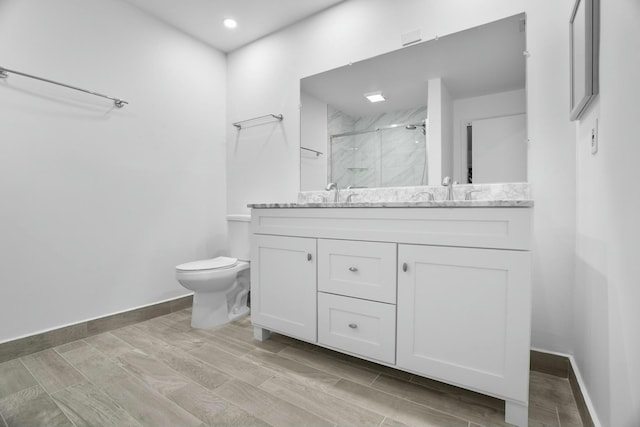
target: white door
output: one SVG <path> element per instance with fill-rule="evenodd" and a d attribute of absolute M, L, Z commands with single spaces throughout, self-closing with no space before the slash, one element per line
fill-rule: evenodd
<path fill-rule="evenodd" d="M 397 315 L 397 365 L 428 377 L 503 397 L 527 403 L 530 341 L 530 252 L 519 251 L 406 245 L 399 245 Z"/>
<path fill-rule="evenodd" d="M 472 121 L 472 165 L 473 183 L 520 182 L 527 182 L 527 176 L 526 114 L 517 115 Z"/>
<path fill-rule="evenodd" d="M 316 342 L 316 239 L 308 238 L 287 237 L 253 234 L 252 239 L 251 272 L 251 316 L 254 324 L 268 330 L 279 332 L 312 342 Z"/>

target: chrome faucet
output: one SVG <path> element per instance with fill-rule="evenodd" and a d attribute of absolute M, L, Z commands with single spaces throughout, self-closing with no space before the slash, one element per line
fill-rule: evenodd
<path fill-rule="evenodd" d="M 352 198 L 355 196 L 357 196 L 357 193 L 352 193 L 347 196 L 346 203 L 350 203 L 352 202 Z"/>
<path fill-rule="evenodd" d="M 325 190 L 328 191 L 335 190 L 334 197 L 334 203 L 337 203 L 339 199 L 339 189 L 336 183 L 330 183 L 326 186 Z"/>
<path fill-rule="evenodd" d="M 449 201 L 453 201 L 454 199 L 453 186 L 458 183 L 457 182 L 453 182 L 450 176 L 445 176 L 442 182 L 442 185 L 446 187 L 447 191 L 445 200 Z"/>

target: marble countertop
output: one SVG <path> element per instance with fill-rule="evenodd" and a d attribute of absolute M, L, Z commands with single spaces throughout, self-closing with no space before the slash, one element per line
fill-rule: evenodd
<path fill-rule="evenodd" d="M 261 209 L 284 208 L 453 208 L 498 207 L 533 207 L 533 200 L 475 200 L 467 201 L 458 200 L 454 201 L 433 201 L 411 202 L 373 202 L 333 203 L 264 203 L 248 204 L 248 208 Z"/>

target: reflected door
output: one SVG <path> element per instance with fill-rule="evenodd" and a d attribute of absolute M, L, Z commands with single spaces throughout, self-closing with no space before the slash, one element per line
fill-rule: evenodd
<path fill-rule="evenodd" d="M 526 114 L 472 121 L 472 183 L 521 182 L 527 182 Z"/>

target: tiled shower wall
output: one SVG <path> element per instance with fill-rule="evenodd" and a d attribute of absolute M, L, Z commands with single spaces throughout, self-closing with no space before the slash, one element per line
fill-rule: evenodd
<path fill-rule="evenodd" d="M 331 146 L 331 160 L 328 170 L 330 182 L 336 182 L 341 189 L 350 185 L 365 187 L 408 186 L 425 184 L 427 162 L 426 139 L 420 127 L 410 131 L 403 126 L 397 128 L 389 129 L 355 135 L 330 138 Z M 328 132 L 330 136 L 350 132 L 364 131 L 395 124 L 422 123 L 427 117 L 427 106 L 371 116 L 353 117 L 329 105 L 328 110 Z"/>

